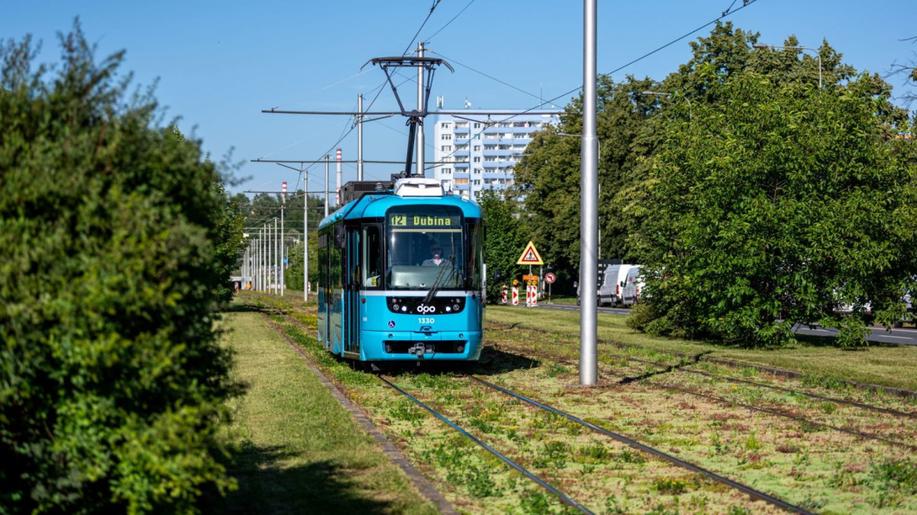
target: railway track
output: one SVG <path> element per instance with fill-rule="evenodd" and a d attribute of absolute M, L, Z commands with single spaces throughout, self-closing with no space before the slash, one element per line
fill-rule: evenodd
<path fill-rule="evenodd" d="M 751 368 L 769 374 L 791 379 L 800 379 L 804 376 L 797 372 L 710 356 L 706 353 L 690 354 L 674 351 L 666 351 L 666 353 L 683 360 L 675 365 L 619 353 L 606 353 L 605 356 L 620 358 L 651 365 L 709 377 L 739 384 L 747 384 L 828 402 L 845 405 L 896 416 L 917 419 L 917 413 L 897 410 L 850 399 L 836 397 L 739 378 L 687 368 L 685 366 L 706 362 L 733 368 Z M 917 392 L 895 388 L 844 381 L 842 382 L 856 388 L 885 393 L 908 399 L 917 399 Z M 625 344 L 599 338 L 600 344 L 623 349 L 644 349 L 638 346 Z M 501 331 L 518 328 L 531 331 L 536 330 L 517 323 L 512 325 L 496 324 Z"/>
<path fill-rule="evenodd" d="M 798 506 L 685 460 L 620 433 L 596 425 L 542 402 L 469 374 L 469 379 L 480 386 L 493 390 L 541 410 L 562 417 L 595 433 L 611 439 L 673 465 L 700 475 L 749 496 L 750 498 L 793 513 L 811 513 L 804 507 Z M 554 496 L 562 503 L 582 513 L 592 513 L 588 508 L 556 486 L 548 482 L 457 424 L 428 404 L 384 376 L 378 376 L 381 381 L 425 411 L 498 459 L 506 465 Z M 891 445 L 900 445 L 912 450 L 917 450 L 917 446 L 883 438 L 879 436 L 831 426 L 775 410 L 748 405 L 732 400 L 674 385 L 651 382 L 647 385 L 671 391 L 678 391 L 717 402 L 793 419 L 828 429 L 849 433 L 859 437 L 879 440 Z M 815 399 L 834 402 L 895 416 L 914 418 L 913 414 L 849 400 L 812 394 L 806 396 Z M 808 393 L 749 380 L 716 375 L 705 371 L 685 370 L 700 375 L 758 387 L 770 388 L 787 393 L 799 393 L 804 395 Z M 655 366 L 666 365 L 660 362 L 621 354 L 614 357 L 632 359 L 636 362 Z M 546 353 L 522 352 L 533 357 L 541 357 L 559 363 L 574 364 Z M 679 369 L 683 369 L 686 363 L 678 363 Z M 291 320 L 296 325 L 302 325 L 297 321 Z"/>
<path fill-rule="evenodd" d="M 645 382 L 647 386 L 685 394 L 726 405 L 747 409 L 754 412 L 763 413 L 784 418 L 798 422 L 809 424 L 814 427 L 835 431 L 866 440 L 873 440 L 912 451 L 917 453 L 917 445 L 908 443 L 852 428 L 836 426 L 816 421 L 797 414 L 790 413 L 784 410 L 748 404 L 712 394 L 681 386 L 664 383 L 650 382 Z M 576 366 L 576 362 L 545 354 L 532 353 L 532 355 L 570 366 Z M 626 384 L 637 382 L 636 378 L 626 376 L 616 384 Z M 888 410 L 894 414 L 900 414 L 912 419 L 911 414 L 894 410 Z M 657 374 L 646 374 L 647 377 L 640 377 L 641 380 Z M 668 369 L 677 369 L 672 365 L 668 365 Z M 655 363 L 648 360 L 642 360 L 647 363 Z M 873 407 L 878 411 L 883 411 L 878 407 Z M 717 376 L 710 374 L 710 376 L 720 378 Z M 792 393 L 793 389 L 786 389 Z M 626 354 L 620 356 L 626 358 Z"/>
<path fill-rule="evenodd" d="M 379 375 L 378 378 L 386 385 L 396 391 L 433 416 L 460 434 L 488 452 L 510 467 L 514 469 L 528 479 L 555 496 L 564 504 L 573 508 L 581 513 L 590 514 L 595 513 L 559 489 L 486 443 L 472 434 L 429 405 L 400 387 L 385 376 Z"/>
<path fill-rule="evenodd" d="M 609 438 L 639 451 L 747 495 L 752 500 L 761 501 L 791 513 L 810 514 L 809 510 L 697 465 L 620 433 L 612 431 L 584 420 L 574 415 L 504 387 L 472 375 L 466 376 L 477 384 L 515 399 L 543 411 L 556 415 L 587 429 L 592 432 Z M 385 376 L 379 375 L 379 379 L 387 386 L 400 394 L 442 422 L 542 488 L 557 497 L 559 501 L 582 513 L 593 513 L 591 510 L 562 491 L 460 426 L 430 405 L 410 393 Z"/>
<path fill-rule="evenodd" d="M 477 383 L 544 411 L 560 416 L 593 432 L 607 437 L 640 451 L 677 466 L 701 475 L 706 478 L 741 492 L 756 500 L 762 501 L 791 513 L 809 514 L 813 512 L 734 480 L 687 461 L 654 447 L 652 447 L 626 435 L 612 431 L 584 420 L 569 413 L 524 395 L 475 376 L 471 374 L 470 378 Z"/>

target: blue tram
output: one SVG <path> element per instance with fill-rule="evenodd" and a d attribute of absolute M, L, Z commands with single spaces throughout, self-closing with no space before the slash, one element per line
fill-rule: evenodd
<path fill-rule="evenodd" d="M 441 184 L 433 179 L 407 178 L 396 181 L 391 190 L 368 192 L 348 202 L 319 223 L 318 337 L 328 351 L 343 357 L 362 361 L 477 360 L 481 353 L 484 300 L 483 228 L 480 208 L 477 204 L 443 192 Z"/>

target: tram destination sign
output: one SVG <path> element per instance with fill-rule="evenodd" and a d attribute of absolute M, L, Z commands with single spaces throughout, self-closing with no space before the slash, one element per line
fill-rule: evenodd
<path fill-rule="evenodd" d="M 458 215 L 435 215 L 413 214 L 391 214 L 389 217 L 389 223 L 392 228 L 430 229 L 461 228 L 461 217 Z"/>

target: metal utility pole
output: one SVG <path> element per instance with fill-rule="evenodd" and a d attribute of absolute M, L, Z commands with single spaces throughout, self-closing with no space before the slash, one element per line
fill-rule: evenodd
<path fill-rule="evenodd" d="M 324 215 L 326 218 L 329 214 L 329 198 L 330 166 L 330 156 L 326 154 L 325 159 L 325 194 L 324 211 Z"/>
<path fill-rule="evenodd" d="M 424 148 L 425 144 L 423 118 L 420 118 L 417 125 L 416 144 L 416 172 L 416 176 L 424 176 L 425 158 Z M 417 66 L 417 111 L 421 112 L 425 112 L 424 91 L 424 67 L 422 63 Z M 417 51 L 417 56 L 423 59 L 425 49 L 423 41 L 418 44 Z"/>
<path fill-rule="evenodd" d="M 357 110 L 359 114 L 357 116 L 357 181 L 364 181 L 363 158 L 363 97 L 361 93 L 358 97 L 358 106 Z"/>
<path fill-rule="evenodd" d="M 269 222 L 265 231 L 267 234 L 267 261 L 265 264 L 265 273 L 267 276 L 267 284 L 266 284 L 268 292 L 273 292 L 274 290 L 274 232 Z"/>
<path fill-rule="evenodd" d="M 341 195 L 342 177 L 342 151 L 339 147 L 336 151 L 336 198 L 335 206 L 340 206 L 342 197 Z"/>
<path fill-rule="evenodd" d="M 597 0 L 584 0 L 583 51 L 583 128 L 581 150 L 581 190 L 580 275 L 579 281 L 581 294 L 580 327 L 580 385 L 585 386 L 595 385 L 597 378 L 597 303 L 598 183 L 596 121 L 596 79 L 597 47 L 596 34 Z"/>
<path fill-rule="evenodd" d="M 308 273 L 309 269 L 308 264 L 308 183 L 308 174 L 304 169 L 303 174 L 304 185 L 303 198 L 304 209 L 303 210 L 303 236 L 304 254 L 303 258 L 304 274 L 303 286 L 304 294 L 304 302 L 308 302 L 309 285 L 308 278 Z"/>
<path fill-rule="evenodd" d="M 279 247 L 278 228 L 278 220 L 275 216 L 274 221 L 273 235 L 274 239 L 274 267 L 273 274 L 274 290 L 275 294 L 279 294 L 279 254 L 280 245 Z"/>
<path fill-rule="evenodd" d="M 286 252 L 285 248 L 284 227 L 284 220 L 285 200 L 287 188 L 287 183 L 284 179 L 281 186 L 281 207 L 280 230 L 280 269 L 279 273 L 280 277 L 280 295 L 284 297 L 285 285 L 284 260 Z"/>
<path fill-rule="evenodd" d="M 259 231 L 259 237 L 257 243 L 257 247 L 256 251 L 257 255 L 257 262 L 256 262 L 258 282 L 258 292 L 262 291 L 263 285 L 262 267 L 263 251 L 263 226 Z"/>

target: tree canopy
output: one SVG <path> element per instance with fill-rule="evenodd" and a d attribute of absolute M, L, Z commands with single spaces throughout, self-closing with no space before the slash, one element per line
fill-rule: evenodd
<path fill-rule="evenodd" d="M 776 48 L 760 45 L 758 34 L 722 23 L 691 44 L 692 58 L 662 80 L 600 77 L 598 93 L 600 256 L 640 263 L 648 273 L 649 302 L 634 320 L 636 327 L 656 332 L 714 338 L 745 344 L 781 344 L 793 339 L 790 328 L 795 321 L 843 326 L 842 344 L 862 344 L 868 312 L 889 324 L 903 313 L 902 295 L 912 287 L 917 271 L 913 255 L 915 178 L 913 127 L 907 112 L 891 103 L 891 87 L 877 75 L 855 70 L 825 41 L 817 49 L 803 49 L 792 35 Z M 571 100 L 559 124 L 535 136 L 516 172 L 516 194 L 524 199 L 523 231 L 533 232 L 546 259 L 575 276 L 579 260 L 579 190 L 581 98 Z"/>

